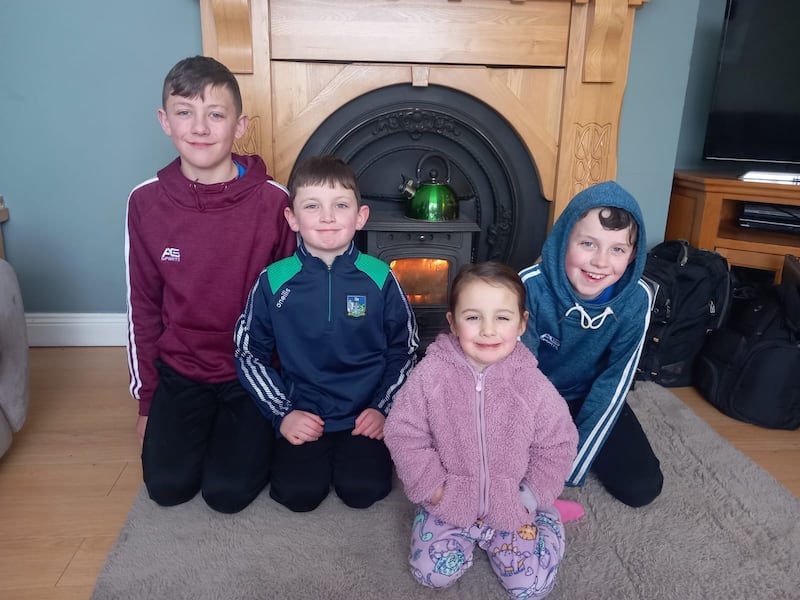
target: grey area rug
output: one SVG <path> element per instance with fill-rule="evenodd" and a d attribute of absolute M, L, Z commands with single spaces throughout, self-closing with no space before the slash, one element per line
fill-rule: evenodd
<path fill-rule="evenodd" d="M 679 599 L 800 599 L 800 501 L 716 433 L 667 390 L 649 382 L 639 382 L 628 398 L 647 432 L 665 471 L 665 486 L 662 495 L 648 507 L 633 510 L 615 500 L 591 477 L 583 488 L 569 488 L 563 496 L 583 502 L 587 516 L 566 526 L 567 550 L 551 599 Z M 262 493 L 252 505 L 237 515 L 222 515 L 209 510 L 199 497 L 179 507 L 161 508 L 150 502 L 142 487 L 97 580 L 92 600 L 215 599 L 385 599 L 488 600 L 505 598 L 483 552 L 477 551 L 474 565 L 453 588 L 435 591 L 417 585 L 405 565 L 413 511 L 398 484 L 388 498 L 363 511 L 348 509 L 332 494 L 315 512 L 294 514 Z"/>

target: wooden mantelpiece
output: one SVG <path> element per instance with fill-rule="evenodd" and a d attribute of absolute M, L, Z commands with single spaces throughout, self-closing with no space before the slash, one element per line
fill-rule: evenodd
<path fill-rule="evenodd" d="M 589 185 L 616 177 L 619 122 L 628 66 L 635 11 L 645 0 L 200 0 L 204 54 L 218 58 L 237 74 L 251 123 L 236 151 L 262 154 L 277 180 L 285 182 L 304 144 L 324 120 L 344 104 L 372 90 L 404 82 L 417 86 L 438 85 L 454 88 L 480 99 L 505 117 L 525 143 L 537 167 L 544 197 L 552 201 L 551 217 L 557 216 L 575 193 Z"/>

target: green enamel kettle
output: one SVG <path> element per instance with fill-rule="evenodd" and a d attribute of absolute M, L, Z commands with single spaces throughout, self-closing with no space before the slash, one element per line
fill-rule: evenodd
<path fill-rule="evenodd" d="M 429 221 L 439 221 L 452 220 L 458 218 L 458 207 L 456 197 L 453 191 L 449 186 L 450 178 L 450 162 L 442 155 L 435 152 L 430 152 L 423 155 L 418 161 L 416 171 L 417 181 L 409 179 L 400 187 L 408 200 L 406 207 L 405 215 L 413 219 Z M 429 169 L 427 178 L 423 181 L 421 173 L 424 165 L 435 157 L 446 167 L 446 174 L 444 178 L 440 178 L 438 169 L 433 168 Z"/>

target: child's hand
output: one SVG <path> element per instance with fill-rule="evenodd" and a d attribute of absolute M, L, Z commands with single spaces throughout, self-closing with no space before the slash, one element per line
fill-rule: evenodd
<path fill-rule="evenodd" d="M 385 416 L 378 410 L 371 408 L 367 408 L 355 419 L 355 426 L 351 435 L 362 435 L 371 439 L 382 440 L 384 436 L 383 429 L 385 420 Z"/>
<path fill-rule="evenodd" d="M 315 441 L 320 438 L 323 432 L 324 422 L 318 415 L 300 410 L 293 410 L 286 415 L 280 425 L 280 432 L 287 441 L 294 445 L 300 445 L 306 442 Z"/>
<path fill-rule="evenodd" d="M 430 503 L 432 505 L 437 505 L 441 500 L 443 496 L 444 490 L 444 486 L 440 486 L 434 493 L 431 498 Z"/>

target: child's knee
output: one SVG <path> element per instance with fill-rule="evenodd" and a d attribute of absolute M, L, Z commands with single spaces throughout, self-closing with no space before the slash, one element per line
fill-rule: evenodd
<path fill-rule="evenodd" d="M 386 497 L 391 492 L 391 477 L 377 479 L 365 479 L 351 481 L 345 484 L 338 481 L 334 481 L 334 487 L 337 494 L 342 501 L 348 506 L 352 508 L 361 509 L 367 508 L 376 502 Z"/>
<path fill-rule="evenodd" d="M 538 512 L 533 524 L 522 527 L 516 533 L 496 535 L 486 549 L 492 569 L 498 577 L 502 586 L 511 597 L 539 599 L 548 595 L 554 586 L 559 566 L 564 555 L 565 546 L 564 529 L 557 512 L 553 510 L 544 510 Z"/>
<path fill-rule="evenodd" d="M 239 512 L 249 505 L 255 498 L 258 494 L 247 493 L 243 490 L 218 488 L 210 489 L 205 485 L 202 490 L 202 496 L 208 506 L 219 513 L 232 514 Z"/>
<path fill-rule="evenodd" d="M 150 498 L 159 505 L 167 507 L 182 504 L 192 499 L 200 489 L 200 485 L 199 481 L 180 481 L 176 479 L 165 477 L 151 476 L 144 477 L 144 481 Z"/>
<path fill-rule="evenodd" d="M 663 474 L 660 470 L 656 470 L 645 477 L 641 477 L 629 482 L 624 489 L 609 489 L 609 492 L 626 505 L 636 508 L 646 506 L 655 500 L 661 493 L 663 486 Z"/>
<path fill-rule="evenodd" d="M 456 583 L 466 570 L 470 564 L 463 562 L 463 555 L 460 560 L 457 556 L 452 556 L 447 560 L 431 565 L 420 565 L 413 560 L 410 560 L 410 569 L 412 574 L 417 581 L 424 586 L 435 589 L 444 589 Z M 420 569 L 419 566 L 426 566 L 425 570 Z"/>
<path fill-rule="evenodd" d="M 541 599 L 548 595 L 554 587 L 560 561 L 557 550 L 553 548 L 546 548 L 542 550 L 543 556 L 538 556 L 530 552 L 525 552 L 525 557 L 516 556 L 507 558 L 513 562 L 499 565 L 495 562 L 496 557 L 489 557 L 493 564 L 493 569 L 497 575 L 500 583 L 510 597 L 518 598 Z"/>
<path fill-rule="evenodd" d="M 330 490 L 330 484 L 310 481 L 302 482 L 296 482 L 292 487 L 280 486 L 276 486 L 274 481 L 270 488 L 270 497 L 279 503 L 285 506 L 294 512 L 308 512 L 317 508 L 327 496 Z"/>
<path fill-rule="evenodd" d="M 419 546 L 412 545 L 409 561 L 412 574 L 418 582 L 427 587 L 439 589 L 448 587 L 455 583 L 472 564 L 472 545 L 465 547 L 459 540 L 449 537 L 443 537 Z"/>
<path fill-rule="evenodd" d="M 433 589 L 444 589 L 456 583 L 463 573 L 463 571 L 453 575 L 447 575 L 436 572 L 432 572 L 424 574 L 420 573 L 415 573 L 412 567 L 412 573 L 420 584 Z"/>

